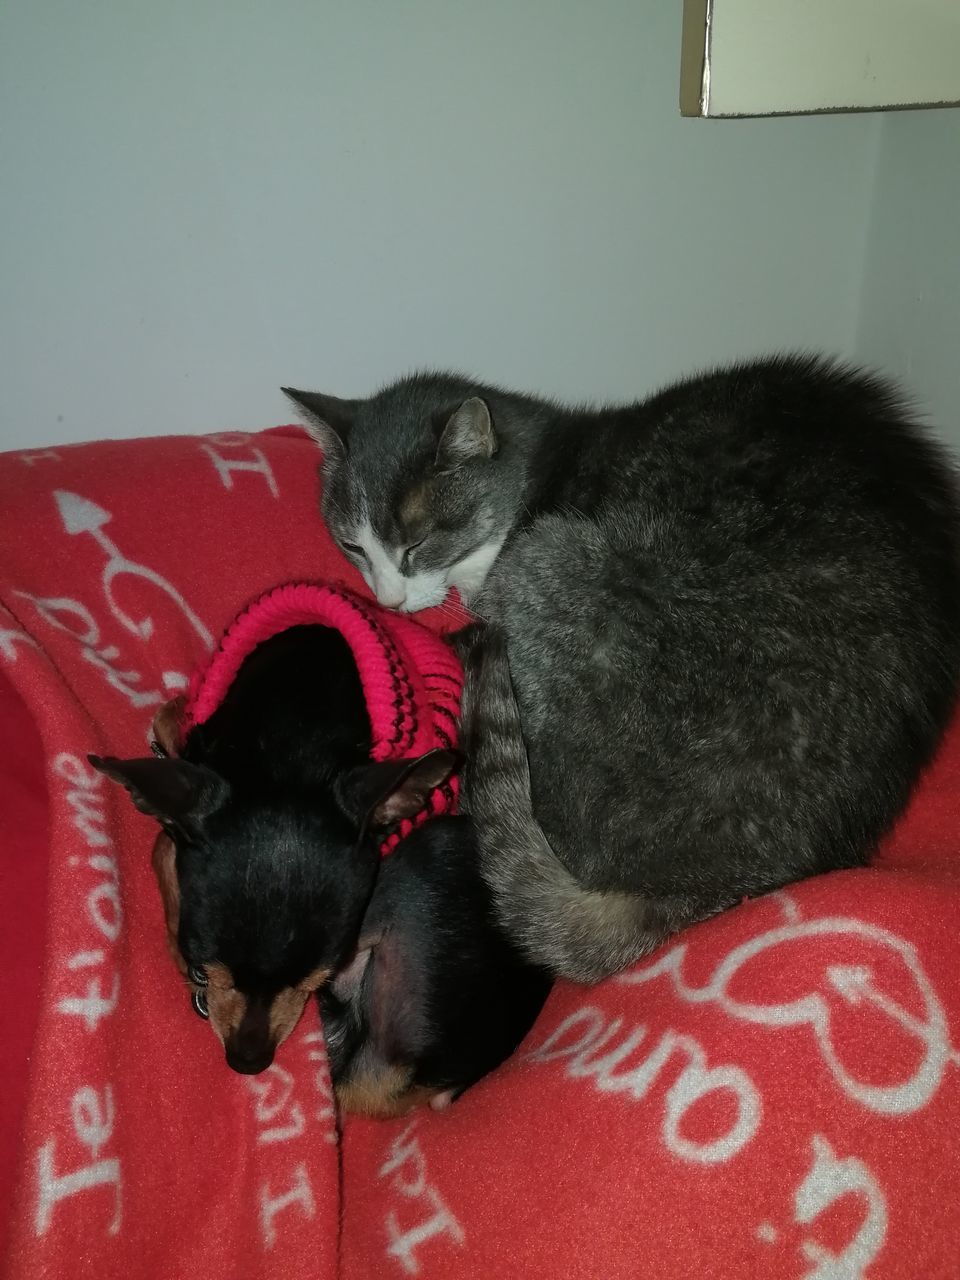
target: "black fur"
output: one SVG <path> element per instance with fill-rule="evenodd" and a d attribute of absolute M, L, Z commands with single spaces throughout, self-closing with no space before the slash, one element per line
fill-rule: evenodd
<path fill-rule="evenodd" d="M 362 926 L 360 960 L 319 994 L 332 1077 L 348 1103 L 361 1091 L 368 1111 L 381 1115 L 403 1109 L 406 1094 L 420 1091 L 449 1093 L 455 1097 L 505 1060 L 532 1026 L 553 983 L 544 970 L 528 962 L 494 921 L 491 895 L 480 874 L 473 825 L 467 817 L 439 818 L 414 831 L 384 863 Z"/>
<path fill-rule="evenodd" d="M 379 856 L 372 832 L 357 844 L 362 817 L 341 802 L 337 785 L 369 762 L 370 726 L 356 665 L 346 641 L 334 630 L 315 625 L 292 628 L 261 644 L 246 660 L 221 708 L 187 736 L 181 759 L 213 770 L 229 784 L 231 800 L 196 828 L 178 831 L 177 848 L 181 897 L 180 941 L 185 959 L 196 966 L 215 960 L 227 965 L 241 990 L 267 990 L 295 984 L 317 967 L 337 968 L 351 949 L 374 882 Z"/>
<path fill-rule="evenodd" d="M 206 722 L 189 732 L 178 759 L 92 760 L 103 771 L 127 787 L 138 807 L 158 818 L 175 845 L 179 904 L 177 943 L 186 970 L 207 974 L 211 966 L 222 966 L 242 1000 L 242 1024 L 223 1034 L 229 1064 L 238 1071 L 257 1072 L 270 1065 L 277 1040 L 267 1016 L 281 992 L 297 992 L 305 1000 L 325 972 L 338 969 L 352 953 L 380 863 L 377 828 L 420 808 L 430 788 L 444 781 L 456 763 L 453 752 L 433 752 L 419 760 L 370 764 L 371 731 L 358 672 L 350 647 L 337 631 L 312 624 L 292 628 L 260 644 L 243 663 L 222 705 Z M 219 987 L 213 980 L 201 996 L 212 1003 Z"/>

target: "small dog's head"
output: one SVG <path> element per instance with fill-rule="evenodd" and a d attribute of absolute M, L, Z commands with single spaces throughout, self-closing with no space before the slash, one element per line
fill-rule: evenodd
<path fill-rule="evenodd" d="M 89 757 L 93 766 L 125 787 L 139 810 L 156 818 L 164 828 L 152 856 L 163 899 L 171 951 L 192 989 L 194 1009 L 208 1019 L 224 1045 L 229 1066 L 251 1075 L 269 1067 L 277 1047 L 294 1028 L 307 1000 L 352 953 L 380 863 L 378 831 L 418 812 L 458 765 L 456 752 L 437 750 L 418 759 L 373 763 L 347 771 L 320 795 L 234 794 L 226 781 L 207 766 L 169 757 L 129 759 Z"/>

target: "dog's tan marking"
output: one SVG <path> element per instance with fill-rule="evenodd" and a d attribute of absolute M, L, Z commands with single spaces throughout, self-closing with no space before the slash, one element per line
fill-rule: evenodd
<path fill-rule="evenodd" d="M 246 1009 L 246 997 L 234 987 L 232 976 L 226 966 L 218 963 L 204 965 L 208 980 L 208 986 L 203 989 L 206 996 L 210 1025 L 223 1043 L 239 1027 Z"/>
<path fill-rule="evenodd" d="M 412 1069 L 396 1066 L 384 1066 L 376 1070 L 361 1071 L 336 1087 L 336 1096 L 343 1111 L 375 1118 L 394 1118 L 403 1116 L 442 1092 L 442 1090 L 411 1085 Z"/>
<path fill-rule="evenodd" d="M 296 988 L 285 988 L 278 993 L 271 1006 L 270 1015 L 270 1028 L 275 1044 L 279 1045 L 289 1036 L 298 1021 L 311 994 L 327 982 L 331 969 L 322 967 L 312 971 Z"/>
<path fill-rule="evenodd" d="M 275 1044 L 279 1045 L 289 1036 L 299 1019 L 311 993 L 297 988 L 284 988 L 275 998 L 270 1007 L 270 1032 Z"/>
<path fill-rule="evenodd" d="M 246 1010 L 246 997 L 234 987 L 232 976 L 226 966 L 218 963 L 205 965 L 209 983 L 205 990 L 211 1026 L 224 1043 L 239 1028 Z M 330 974 L 329 968 L 317 968 L 297 988 L 285 988 L 274 998 L 270 1010 L 270 1026 L 271 1040 L 275 1047 L 282 1043 L 294 1029 L 311 994 L 327 981 Z"/>
<path fill-rule="evenodd" d="M 187 972 L 187 966 L 178 946 L 178 932 L 180 901 L 180 896 L 175 864 L 175 847 L 173 841 L 165 832 L 160 832 L 154 844 L 151 861 L 158 884 L 163 905 L 166 927 L 168 948 L 178 968 L 184 976 Z"/>
<path fill-rule="evenodd" d="M 320 966 L 313 971 L 299 984 L 297 989 L 306 993 L 311 994 L 326 984 L 331 975 L 331 968 Z"/>
<path fill-rule="evenodd" d="M 175 845 L 166 832 L 161 832 L 154 844 L 152 862 L 164 908 L 168 948 L 176 965 L 185 978 L 188 974 L 188 966 L 179 948 L 178 935 L 180 896 L 175 863 Z M 190 983 L 191 991 L 202 991 L 207 1001 L 210 1022 L 221 1041 L 240 1024 L 246 1005 L 244 997 L 234 989 L 232 978 L 225 966 L 212 964 L 205 966 L 209 984 L 206 988 Z"/>
<path fill-rule="evenodd" d="M 185 695 L 180 695 L 162 705 L 156 712 L 152 726 L 153 737 L 168 756 L 175 757 L 179 755 L 181 740 L 181 721 L 186 702 Z"/>

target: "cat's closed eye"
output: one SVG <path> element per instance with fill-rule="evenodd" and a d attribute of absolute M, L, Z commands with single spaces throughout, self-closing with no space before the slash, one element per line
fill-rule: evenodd
<path fill-rule="evenodd" d="M 401 562 L 401 571 L 406 571 L 409 566 L 411 553 L 423 544 L 425 537 L 408 546 L 404 551 Z"/>
<path fill-rule="evenodd" d="M 364 550 L 361 546 L 349 542 L 341 541 L 340 544 L 342 550 L 348 554 L 362 559 L 369 562 L 369 558 Z"/>

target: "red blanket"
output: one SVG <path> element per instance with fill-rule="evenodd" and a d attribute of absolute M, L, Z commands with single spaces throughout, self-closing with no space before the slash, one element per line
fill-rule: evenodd
<path fill-rule="evenodd" d="M 28 708 L 43 747 L 48 805 L 21 803 L 16 855 L 48 835 L 48 899 L 37 1031 L 26 1080 L 5 1082 L 6 1102 L 26 1088 L 4 1275 L 11 1277 L 352 1277 L 690 1277 L 952 1277 L 960 1276 L 960 987 L 958 983 L 960 733 L 955 732 L 874 870 L 831 875 L 742 907 L 689 932 L 631 973 L 590 990 L 559 987 L 518 1057 L 446 1112 L 391 1123 L 349 1122 L 339 1138 L 313 1009 L 264 1076 L 244 1079 L 229 1072 L 210 1029 L 194 1016 L 168 956 L 149 856 L 156 827 L 85 763 L 85 752 L 141 753 L 155 706 L 172 695 L 243 601 L 285 578 L 334 576 L 361 585 L 333 548 L 316 515 L 315 448 L 294 428 L 271 433 L 108 443 L 0 456 L 0 667 Z M 3 797 L 26 768 L 4 737 Z M 21 1036 L 32 1019 L 19 1008 Z"/>

